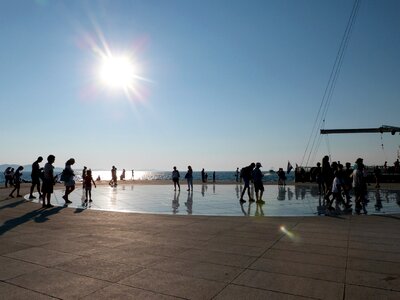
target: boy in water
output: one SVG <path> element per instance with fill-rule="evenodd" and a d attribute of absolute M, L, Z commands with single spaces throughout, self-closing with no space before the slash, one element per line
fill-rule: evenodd
<path fill-rule="evenodd" d="M 89 171 L 88 169 L 85 177 L 84 180 L 85 189 L 86 193 L 86 197 L 85 202 L 87 202 L 88 200 L 88 196 L 89 194 L 89 202 L 92 202 L 91 195 L 91 188 L 92 190 L 91 184 L 93 183 L 96 189 L 96 185 L 92 177 L 92 172 L 90 168 Z"/>

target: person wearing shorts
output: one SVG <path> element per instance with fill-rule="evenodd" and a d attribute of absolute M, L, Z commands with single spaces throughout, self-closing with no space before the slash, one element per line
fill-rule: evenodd
<path fill-rule="evenodd" d="M 264 204 L 266 202 L 262 200 L 264 189 L 263 181 L 262 180 L 264 176 L 260 169 L 262 166 L 260 162 L 257 162 L 255 166 L 255 168 L 252 173 L 253 180 L 255 192 L 256 194 L 256 202 L 260 204 Z"/>
<path fill-rule="evenodd" d="M 180 174 L 176 167 L 176 166 L 173 167 L 172 176 L 172 180 L 174 184 L 174 191 L 176 191 L 176 186 L 178 186 L 178 190 L 180 191 L 180 184 L 179 182 Z"/>
<path fill-rule="evenodd" d="M 54 206 L 50 204 L 51 194 L 53 193 L 54 179 L 54 166 L 52 165 L 55 161 L 55 156 L 53 155 L 49 155 L 47 159 L 47 162 L 44 167 L 44 174 L 42 188 L 42 196 L 43 202 L 42 207 L 45 208 L 50 208 Z M 45 203 L 47 199 L 47 204 L 45 204 Z"/>

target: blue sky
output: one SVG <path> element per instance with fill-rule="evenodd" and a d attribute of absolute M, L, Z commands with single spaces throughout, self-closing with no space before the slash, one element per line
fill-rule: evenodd
<path fill-rule="evenodd" d="M 180 170 L 191 164 L 195 170 L 231 170 L 259 160 L 265 169 L 285 167 L 288 162 L 301 163 L 319 106 L 353 5 L 353 1 L 271 1 L 267 0 L 169 1 L 98 1 L 2 0 L 0 4 L 0 72 L 1 136 L 0 163 L 30 164 L 39 155 L 45 157 L 52 152 L 56 157 L 56 165 L 62 166 L 69 157 L 77 159 L 76 167 L 107 168 L 115 164 L 118 168 L 169 170 L 175 164 Z M 326 128 L 359 128 L 386 125 L 399 126 L 400 64 L 400 1 L 362 1 L 326 119 Z M 323 140 L 315 157 L 319 160 L 324 154 L 331 154 L 333 160 L 352 161 L 361 155 L 367 164 L 382 164 L 386 159 L 390 165 L 395 160 L 400 143 L 399 135 L 363 134 L 328 136 L 329 145 Z M 138 75 L 146 79 L 135 81 L 136 94 L 126 95 L 122 89 L 111 89 L 97 81 L 100 57 L 96 49 L 105 52 L 107 48 L 115 55 L 129 53 L 138 68 Z"/>

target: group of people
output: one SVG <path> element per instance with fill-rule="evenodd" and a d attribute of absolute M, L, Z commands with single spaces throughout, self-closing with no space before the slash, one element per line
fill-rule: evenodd
<path fill-rule="evenodd" d="M 75 158 L 71 158 L 65 163 L 65 167 L 61 174 L 54 174 L 54 168 L 55 156 L 50 154 L 47 158 L 47 162 L 44 167 L 40 167 L 40 163 L 43 161 L 43 157 L 39 156 L 36 161 L 32 163 L 31 180 L 29 199 L 37 199 L 33 194 L 36 189 L 42 202 L 42 208 L 50 208 L 54 206 L 51 203 L 51 195 L 54 190 L 54 186 L 58 179 L 64 183 L 65 187 L 65 191 L 62 197 L 67 205 L 68 204 L 73 202 L 69 200 L 69 196 L 75 189 L 75 174 L 72 168 L 75 162 Z M 84 167 L 82 175 L 83 183 L 83 189 L 86 194 L 86 198 L 85 202 L 89 201 L 92 202 L 91 196 L 92 182 L 95 187 L 97 187 L 93 179 L 91 170 Z M 12 183 L 14 187 L 9 196 L 13 198 L 15 190 L 17 193 L 16 197 L 23 197 L 19 193 L 22 174 L 23 166 L 19 166 L 13 175 L 11 182 L 7 177 L 6 188 L 8 183 Z"/>
<path fill-rule="evenodd" d="M 349 161 L 344 166 L 338 162 L 329 163 L 329 156 L 324 156 L 322 160 L 322 164 L 318 162 L 313 174 L 318 185 L 320 194 L 322 194 L 326 202 L 326 207 L 328 212 L 339 212 L 341 206 L 344 212 L 351 212 L 352 208 L 350 192 L 353 188 L 355 199 L 355 211 L 358 215 L 362 211 L 367 214 L 366 206 L 367 198 L 367 189 L 366 170 L 362 158 L 357 159 L 353 169 Z"/>
<path fill-rule="evenodd" d="M 189 164 L 188 169 L 185 175 L 185 178 L 187 182 L 188 187 L 187 191 L 192 191 L 193 193 L 193 170 L 191 166 Z M 177 187 L 180 192 L 180 173 L 177 169 L 175 165 L 173 168 L 172 175 L 172 179 L 174 186 L 174 191 L 176 191 Z"/>
<path fill-rule="evenodd" d="M 193 170 L 191 166 L 189 165 L 186 173 L 184 178 L 186 179 L 188 187 L 187 191 L 192 191 L 193 193 Z M 174 186 L 174 191 L 176 191 L 177 187 L 180 192 L 180 174 L 175 165 L 173 168 L 172 175 L 172 179 Z M 204 167 L 201 172 L 202 182 L 205 183 L 207 182 L 208 176 L 206 172 L 205 174 Z M 215 182 L 216 176 L 214 171 L 213 174 L 213 182 Z"/>
<path fill-rule="evenodd" d="M 247 201 L 243 199 L 247 189 L 249 202 L 255 202 L 259 204 L 263 204 L 266 202 L 262 198 L 264 191 L 264 186 L 262 180 L 264 176 L 260 169 L 262 166 L 260 162 L 254 163 L 253 161 L 249 166 L 242 168 L 240 172 L 240 176 L 244 183 L 244 187 L 241 194 L 239 202 L 243 203 Z M 256 201 L 251 197 L 250 190 L 250 182 L 252 181 L 254 185 L 254 189 L 256 196 Z"/>

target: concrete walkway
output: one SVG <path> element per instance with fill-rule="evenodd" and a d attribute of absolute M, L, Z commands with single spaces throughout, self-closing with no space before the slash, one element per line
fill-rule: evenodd
<path fill-rule="evenodd" d="M 182 216 L 124 213 L 75 209 L 60 207 L 43 210 L 39 204 L 27 202 L 22 198 L 6 199 L 4 188 L 0 193 L 0 294 L 1 299 L 250 299 L 400 299 L 400 215 L 374 216 L 314 217 L 228 217 Z"/>

